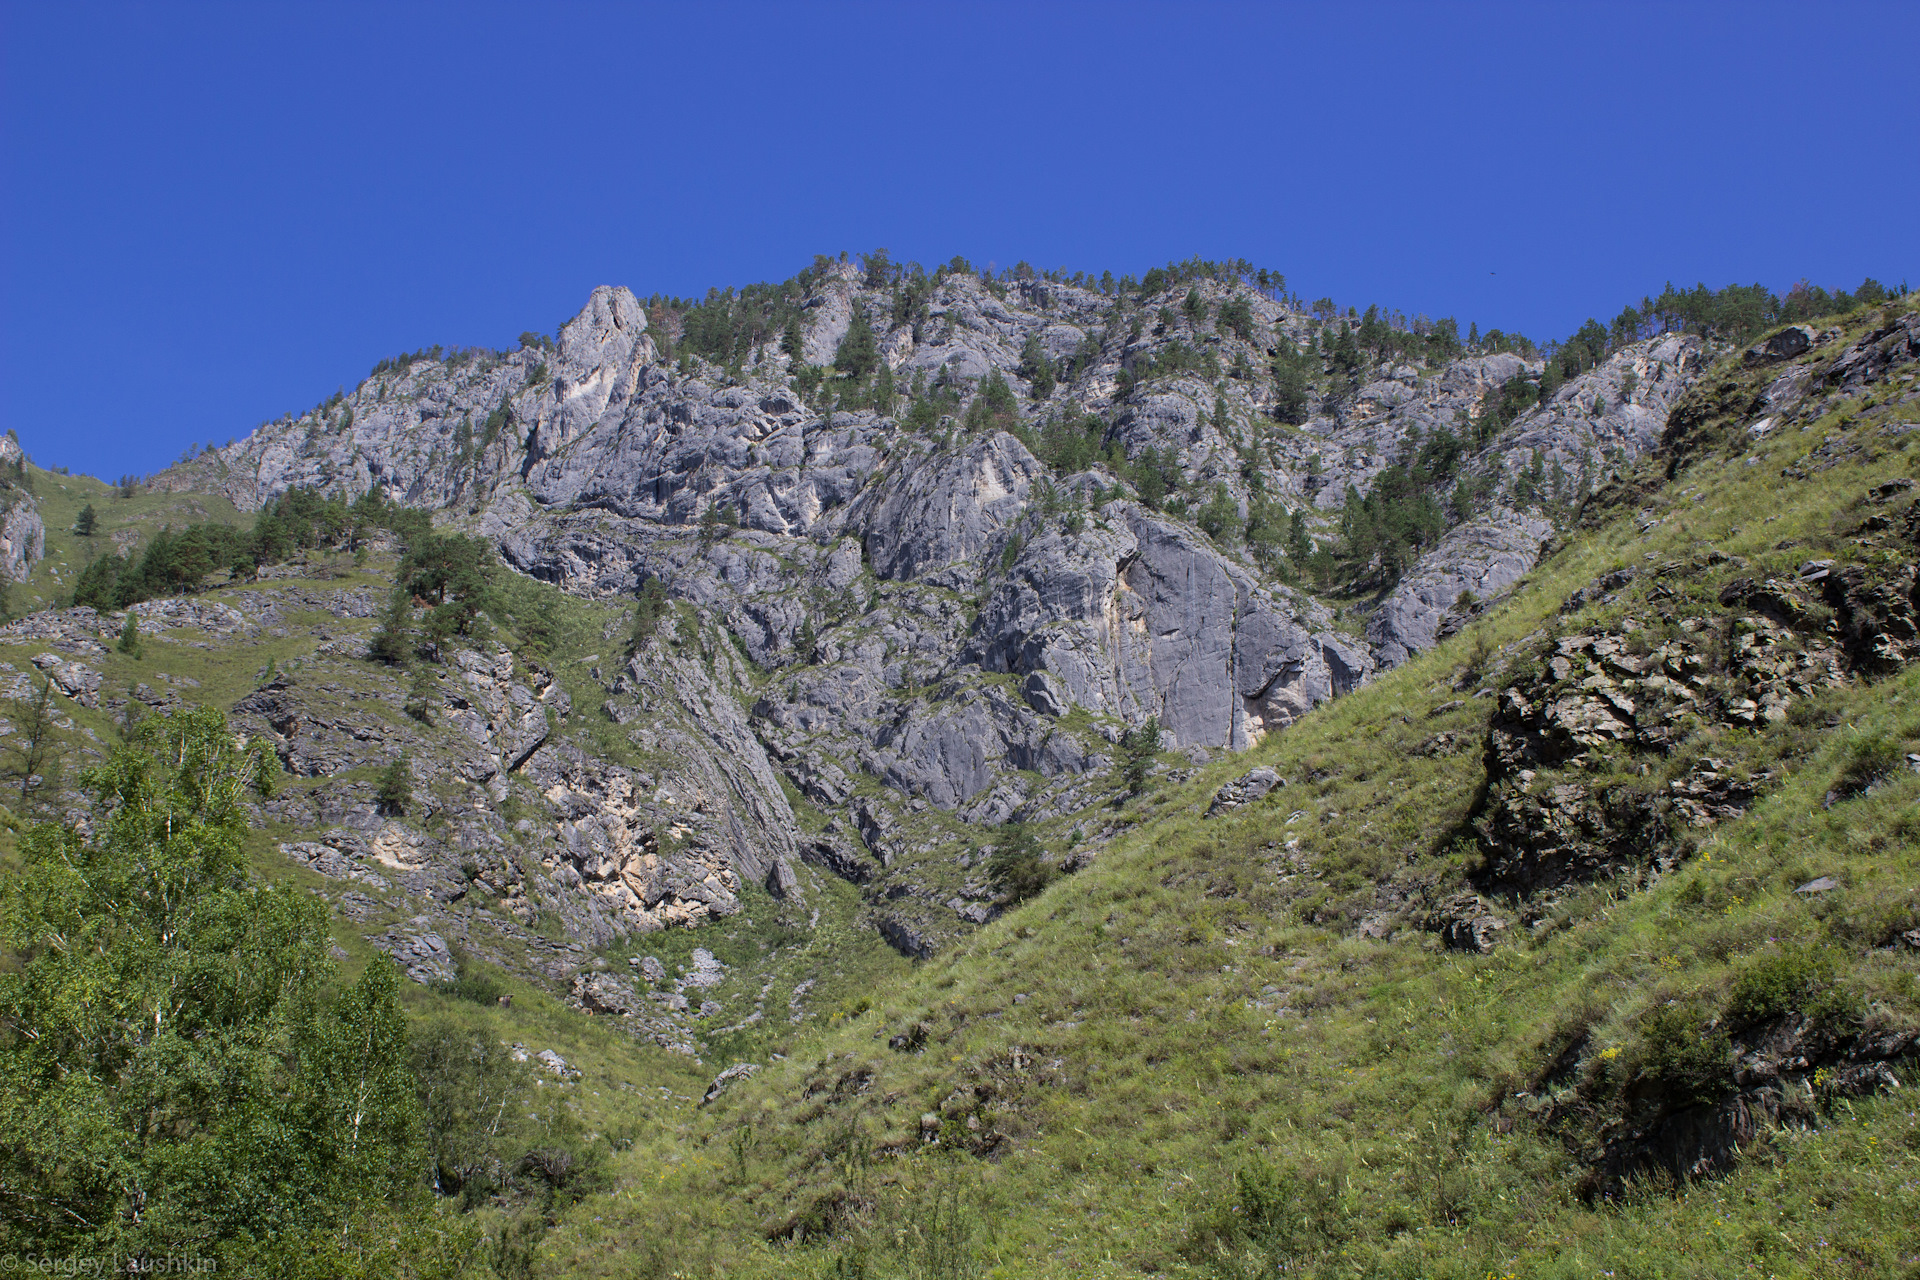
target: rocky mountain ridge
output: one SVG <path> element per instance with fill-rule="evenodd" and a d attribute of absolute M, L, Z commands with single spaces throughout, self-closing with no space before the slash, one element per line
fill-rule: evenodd
<path fill-rule="evenodd" d="M 1116 743 L 1153 717 L 1165 744 L 1193 757 L 1242 748 L 1423 648 L 1521 579 L 1580 490 L 1658 443 L 1669 406 L 1699 373 L 1701 341 L 1676 334 L 1630 345 L 1503 426 L 1460 467 L 1489 497 L 1379 595 L 1335 611 L 1302 587 L 1298 566 L 1258 556 L 1240 533 L 1267 503 L 1296 512 L 1310 543 L 1333 543 L 1336 511 L 1427 440 L 1469 428 L 1508 383 L 1541 369 L 1517 354 L 1461 355 L 1429 367 L 1403 362 L 1312 379 L 1299 426 L 1276 421 L 1285 358 L 1334 346 L 1335 325 L 1238 280 L 1202 278 L 1131 300 L 1040 278 L 1006 284 L 946 270 L 924 285 L 920 310 L 901 316 L 901 289 L 845 263 L 824 265 L 805 287 L 797 342 L 770 334 L 723 367 L 689 352 L 685 315 L 653 314 L 628 290 L 603 286 L 557 336 L 510 351 L 399 360 L 346 395 L 155 478 L 160 488 L 218 490 L 245 511 L 295 486 L 385 495 L 487 536 L 515 568 L 590 598 L 616 599 L 655 579 L 687 606 L 707 652 L 760 673 L 738 704 L 677 687 L 669 699 L 703 757 L 722 775 L 748 824 L 727 858 L 751 882 L 807 856 L 892 904 L 880 922 L 909 951 L 924 952 L 983 914 L 940 853 L 985 824 L 1064 820 L 1104 798 Z M 903 406 L 840 408 L 848 378 L 809 381 L 846 348 L 861 316 Z M 795 847 L 774 775 L 828 815 L 824 830 Z M 1087 434 L 1089 463 L 1049 465 L 1034 450 L 1063 429 Z M 605 715 L 626 726 L 635 672 L 605 680 Z M 1089 857 L 1113 823 L 1080 818 L 1071 835 Z M 998 383 L 1010 392 L 984 424 L 964 413 Z M 1179 496 L 1155 504 L 1140 486 L 1163 481 Z"/>

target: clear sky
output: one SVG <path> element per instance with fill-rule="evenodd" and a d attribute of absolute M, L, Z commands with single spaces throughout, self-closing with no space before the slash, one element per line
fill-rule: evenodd
<path fill-rule="evenodd" d="M 1195 254 L 1282 270 L 1297 292 L 1555 337 L 1673 282 L 1856 285 L 1864 275 L 1920 286 L 1920 3 L 1742 4 L 899 4 L 237 3 L 101 4 L 0 0 L 0 416 L 39 462 L 110 476 L 162 468 L 193 441 L 224 441 L 358 381 L 379 358 L 434 343 L 509 346 L 523 329 L 553 331 L 602 282 L 682 295 L 793 274 L 817 253 L 889 248 L 896 258 L 1133 272 Z"/>

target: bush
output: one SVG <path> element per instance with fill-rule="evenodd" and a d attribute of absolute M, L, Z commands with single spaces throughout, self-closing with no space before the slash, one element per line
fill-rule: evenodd
<path fill-rule="evenodd" d="M 413 780 L 408 760 L 404 752 L 382 772 L 375 794 L 382 810 L 396 816 L 404 815 L 413 798 Z"/>
<path fill-rule="evenodd" d="M 1044 848 L 1028 827 L 1018 823 L 1008 823 L 1001 830 L 1002 842 L 997 846 L 988 863 L 989 879 L 1004 895 L 1005 905 L 1010 907 L 1040 894 L 1056 878 L 1057 872 L 1043 861 Z"/>
<path fill-rule="evenodd" d="M 1905 753 L 1902 742 L 1885 735 L 1872 735 L 1854 739 L 1846 748 L 1842 766 L 1831 789 L 1837 799 L 1850 799 L 1864 794 L 1878 783 L 1893 775 L 1905 762 Z"/>
<path fill-rule="evenodd" d="M 666 616 L 669 606 L 667 592 L 658 578 L 649 578 L 639 591 L 628 647 L 629 654 L 636 653 L 648 645 L 656 634 L 660 621 Z"/>
<path fill-rule="evenodd" d="M 1130 795 L 1137 795 L 1144 790 L 1147 778 L 1159 749 L 1160 727 L 1156 716 L 1150 717 L 1140 729 L 1128 731 L 1121 740 L 1122 772 Z"/>
<path fill-rule="evenodd" d="M 1732 1046 L 1724 1029 L 1704 1029 L 1700 1010 L 1689 1005 L 1661 1005 L 1643 1021 L 1629 1079 L 1652 1088 L 1673 1108 L 1712 1103 L 1733 1090 L 1730 1068 Z"/>
<path fill-rule="evenodd" d="M 1788 944 L 1775 951 L 1755 957 L 1746 964 L 1735 980 L 1727 1005 L 1728 1016 L 1741 1024 L 1763 1021 L 1777 1017 L 1801 1007 L 1817 986 L 1831 980 L 1832 966 L 1830 958 L 1812 948 L 1797 944 Z"/>

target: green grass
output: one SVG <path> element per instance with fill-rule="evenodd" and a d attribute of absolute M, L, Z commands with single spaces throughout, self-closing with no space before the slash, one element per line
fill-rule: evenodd
<path fill-rule="evenodd" d="M 1920 1026 L 1920 981 L 1889 937 L 1920 922 L 1920 777 L 1889 775 L 1860 797 L 1823 808 L 1834 781 L 1920 741 L 1920 669 L 1826 694 L 1811 716 L 1760 730 L 1715 730 L 1689 749 L 1784 771 L 1745 818 L 1712 830 L 1692 861 L 1645 893 L 1591 885 L 1485 957 L 1450 953 L 1417 927 L 1374 941 L 1353 932 L 1386 883 L 1410 893 L 1454 887 L 1474 857 L 1457 843 L 1483 769 L 1478 746 L 1493 700 L 1471 695 L 1509 680 L 1547 632 L 1659 607 L 1645 574 L 1619 606 L 1558 618 L 1565 596 L 1608 570 L 1725 554 L 1746 558 L 1750 575 L 1845 551 L 1843 518 L 1871 484 L 1920 471 L 1907 435 L 1802 482 L 1779 473 L 1842 425 L 1839 412 L 1735 454 L 1703 457 L 1638 512 L 1621 512 L 1538 568 L 1508 605 L 1433 652 L 1181 785 L 1149 788 L 1152 817 L 1122 834 L 1094 864 L 873 997 L 873 1006 L 810 1037 L 702 1116 L 672 1171 L 623 1169 L 624 1191 L 580 1205 L 545 1245 L 552 1275 L 651 1274 L 621 1251 L 647 1237 L 684 1241 L 676 1275 L 845 1275 L 1258 1274 L 1281 1254 L 1311 1275 L 1897 1275 L 1920 1264 L 1920 1132 L 1903 1097 L 1833 1101 L 1815 1129 L 1777 1131 L 1728 1177 L 1679 1189 L 1639 1183 L 1613 1201 L 1584 1199 L 1583 1166 L 1537 1115 L 1568 1086 L 1536 1083 L 1552 1057 L 1583 1032 L 1595 1063 L 1638 1063 L 1679 1083 L 1699 1066 L 1661 1020 L 1667 1002 L 1710 1009 L 1829 994 L 1830 1007 L 1886 1026 Z M 1292 783 L 1250 809 L 1202 822 L 1210 791 L 1257 762 L 1271 765 Z M 1264 1235 L 1247 1230 L 1245 1174 L 1265 1167 L 1298 1209 Z M 1708 607 L 1730 564 L 1681 587 L 1669 611 Z M 1446 729 L 1468 743 L 1453 756 L 1417 750 Z M 1806 901 L 1793 889 L 1821 874 L 1845 888 Z M 918 1050 L 892 1052 L 887 1039 L 920 1027 Z M 922 1143 L 922 1115 L 936 1115 L 941 1144 Z"/>
<path fill-rule="evenodd" d="M 1693 858 L 1645 892 L 1600 883 L 1572 891 L 1486 956 L 1452 953 L 1417 925 L 1418 902 L 1458 889 L 1477 858 L 1464 825 L 1485 772 L 1481 749 L 1496 690 L 1537 660 L 1546 636 L 1619 618 L 1718 612 L 1717 591 L 1731 576 L 1793 576 L 1804 560 L 1847 555 L 1869 485 L 1920 473 L 1920 434 L 1874 434 L 1920 410 L 1881 393 L 1755 442 L 1732 430 L 1641 507 L 1602 514 L 1465 633 L 1243 753 L 1041 827 L 1056 851 L 1073 828 L 1118 830 L 1096 860 L 931 961 L 911 966 L 874 938 L 858 890 L 804 868 L 802 904 L 746 893 L 741 914 L 705 929 L 639 937 L 600 958 L 655 955 L 672 971 L 703 946 L 729 965 L 728 1008 L 762 1002 L 761 1022 L 708 1042 L 701 1063 L 641 1044 L 510 973 L 487 973 L 514 997 L 507 1009 L 409 987 L 408 1011 L 563 1055 L 585 1074 L 566 1089 L 583 1126 L 633 1140 L 608 1158 L 609 1186 L 573 1207 L 538 1245 L 536 1274 L 578 1276 L 1443 1276 L 1830 1277 L 1920 1274 L 1920 1128 L 1907 1095 L 1819 1099 L 1814 1125 L 1773 1131 L 1729 1176 L 1675 1187 L 1650 1178 L 1598 1199 L 1575 1149 L 1592 1134 L 1545 1119 L 1635 1064 L 1679 1090 L 1706 1082 L 1692 1009 L 1749 1021 L 1785 1007 L 1872 1025 L 1920 1027 L 1920 973 L 1890 939 L 1920 925 L 1920 778 L 1896 767 L 1920 742 L 1920 667 L 1819 695 L 1765 729 L 1703 729 L 1670 759 L 1610 758 L 1615 782 L 1658 789 L 1704 754 L 1779 773 L 1746 817 L 1705 832 Z M 158 670 L 194 676 L 209 702 L 241 696 L 267 660 L 300 662 L 312 643 L 300 637 L 213 654 L 150 639 L 144 661 L 108 655 L 109 688 Z M 622 610 L 560 597 L 547 661 L 588 719 L 602 694 L 585 671 L 618 663 Z M 1201 818 L 1213 790 L 1258 763 L 1274 767 L 1290 785 L 1218 819 Z M 1694 565 L 1665 578 L 1642 572 L 1618 604 L 1559 615 L 1568 594 L 1612 569 Z M 1781 475 L 1830 438 L 1867 447 L 1803 481 Z M 737 1058 L 766 1064 L 707 1109 L 694 1105 L 713 1073 Z M 280 858 L 266 829 L 253 848 L 262 874 L 317 889 L 326 883 Z M 350 973 L 367 960 L 376 923 L 335 930 Z M 911 829 L 947 838 L 935 861 L 980 834 L 925 813 Z M 1398 931 L 1380 940 L 1356 932 L 1370 913 L 1398 914 Z M 1554 1078 L 1551 1063 L 1582 1041 L 1581 1076 Z M 791 1023 L 788 1001 L 809 980 L 812 1019 Z M 107 717 L 73 709 L 76 725 L 110 741 Z M 1809 897 L 1794 889 L 1824 874 L 1842 887 Z M 617 752 L 616 735 L 582 727 L 583 742 Z M 1463 744 L 1450 755 L 1422 750 L 1442 732 Z M 39 646 L 0 646 L 21 670 Z M 361 663 L 356 680 L 395 682 Z"/>

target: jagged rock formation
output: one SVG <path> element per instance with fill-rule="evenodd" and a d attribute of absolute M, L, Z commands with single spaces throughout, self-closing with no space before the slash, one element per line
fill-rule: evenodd
<path fill-rule="evenodd" d="M 1578 491 L 1585 492 L 1605 469 L 1633 461 L 1659 447 L 1672 404 L 1695 382 L 1704 364 L 1704 345 L 1694 337 L 1670 335 L 1630 346 L 1561 388 L 1550 402 L 1525 412 L 1475 466 L 1478 474 L 1507 482 L 1536 465 L 1572 476 Z M 1512 588 L 1534 566 L 1555 525 L 1542 513 L 1498 505 L 1450 532 L 1437 547 L 1421 557 L 1368 619 L 1367 636 L 1381 665 L 1395 665 L 1451 633 L 1459 622 Z M 1433 428 L 1431 408 L 1412 420 Z"/>
<path fill-rule="evenodd" d="M 25 581 L 35 563 L 45 555 L 45 528 L 32 493 L 25 488 L 12 483 L 0 472 L 0 579 L 13 582 Z M 16 438 L 10 433 L 0 437 L 0 469 L 13 470 L 24 462 L 24 454 Z"/>
<path fill-rule="evenodd" d="M 935 853 L 971 825 L 1074 814 L 1102 795 L 1114 741 L 1155 716 L 1169 748 L 1240 750 L 1444 635 L 1467 603 L 1499 595 L 1531 567 L 1552 524 L 1539 508 L 1507 500 L 1512 477 L 1547 460 L 1580 486 L 1659 442 L 1669 404 L 1698 372 L 1700 343 L 1675 336 L 1630 347 L 1512 423 L 1473 459 L 1497 501 L 1432 549 L 1370 616 L 1364 641 L 1239 544 L 1238 531 L 1262 501 L 1301 510 L 1318 536 L 1350 487 L 1361 492 L 1414 441 L 1473 418 L 1509 380 L 1538 370 L 1516 354 L 1469 355 L 1429 369 L 1399 364 L 1358 385 L 1315 384 L 1298 429 L 1275 426 L 1276 361 L 1333 327 L 1243 284 L 1202 279 L 1157 299 L 1120 299 L 1046 279 L 989 283 L 968 272 L 937 272 L 912 307 L 850 265 L 827 263 L 806 279 L 798 359 L 771 333 L 723 368 L 689 355 L 672 313 L 650 314 L 627 289 L 601 287 L 551 344 L 392 363 L 349 395 L 168 472 L 161 486 L 219 489 L 245 510 L 298 484 L 357 494 L 374 489 L 482 532 L 520 570 L 590 596 L 627 595 L 652 578 L 687 605 L 721 676 L 663 690 L 651 666 L 603 664 L 606 716 L 672 704 L 701 726 L 702 796 L 721 797 L 702 875 L 658 875 L 654 816 L 622 815 L 642 789 L 589 761 L 540 750 L 539 691 L 512 678 L 453 714 L 472 727 L 475 777 L 525 766 L 553 798 L 581 884 L 617 914 L 667 921 L 726 913 L 741 879 L 786 889 L 801 859 L 866 884 L 905 949 L 925 950 L 977 913 Z M 1017 407 L 969 434 L 955 417 L 838 409 L 802 375 L 832 358 L 861 313 L 895 384 L 951 394 L 948 411 L 998 376 Z M 1090 414 L 1100 427 L 1078 471 L 1047 465 L 1039 440 Z M 1117 475 L 1137 462 L 1157 464 L 1185 497 L 1156 510 Z M 824 832 L 797 841 L 777 776 L 831 817 Z M 1231 514 L 1210 538 L 1184 518 L 1204 498 Z M 671 734 L 648 737 L 647 750 L 679 750 Z"/>

